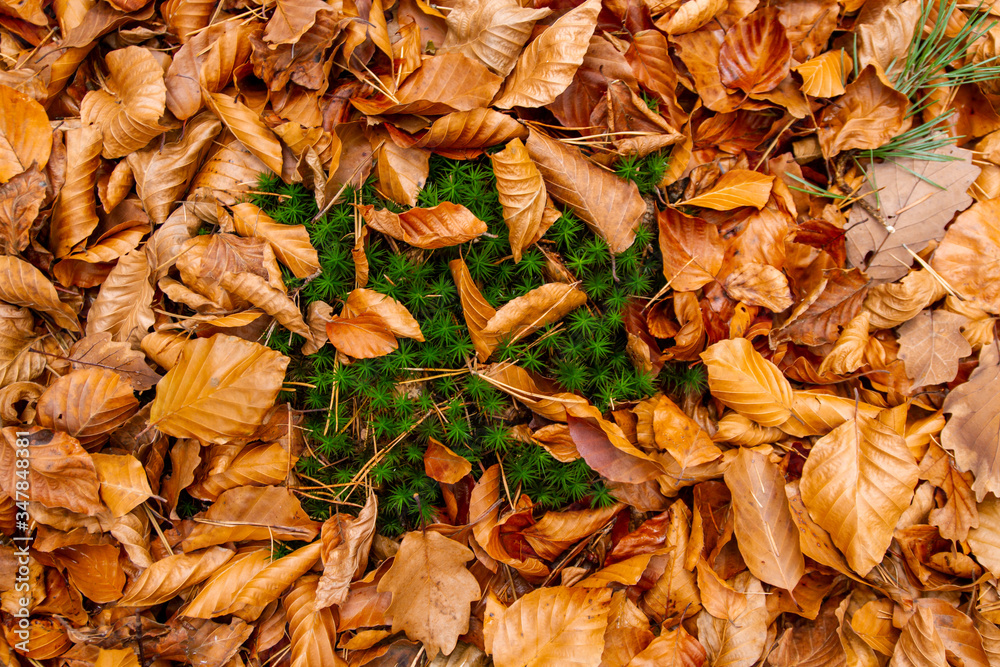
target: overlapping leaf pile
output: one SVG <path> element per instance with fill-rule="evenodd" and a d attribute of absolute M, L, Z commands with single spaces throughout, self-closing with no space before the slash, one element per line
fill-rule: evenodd
<path fill-rule="evenodd" d="M 1000 664 L 1000 348 L 994 336 L 1000 300 L 1000 36 L 987 5 L 972 8 L 931 0 L 535 0 L 335 0 L 166 0 L 0 0 L 0 663 L 16 666 L 470 665 L 981 666 Z"/>

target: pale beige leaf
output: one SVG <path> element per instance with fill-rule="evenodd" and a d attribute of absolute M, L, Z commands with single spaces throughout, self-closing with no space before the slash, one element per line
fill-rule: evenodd
<path fill-rule="evenodd" d="M 719 342 L 708 348 L 701 356 L 707 369 L 709 386 L 713 396 L 739 413 L 763 426 L 770 427 L 780 426 L 790 418 L 793 398 L 791 386 L 777 367 L 762 357 L 745 338 L 738 338 Z"/>
<path fill-rule="evenodd" d="M 1000 494 L 1000 458 L 996 455 L 1000 442 L 1000 364 L 1000 352 L 994 344 L 981 349 L 979 364 L 967 381 L 949 392 L 943 404 L 943 411 L 950 416 L 941 433 L 941 445 L 954 453 L 956 465 L 960 471 L 973 473 L 976 478 L 972 488 L 976 493 L 977 502 L 982 502 L 988 493 Z"/>
<path fill-rule="evenodd" d="M 587 295 L 575 286 L 562 283 L 548 283 L 512 300 L 500 308 L 487 323 L 482 333 L 486 336 L 508 337 L 514 342 L 554 322 L 561 320 L 565 315 L 586 303 Z"/>
<path fill-rule="evenodd" d="M 503 89 L 493 105 L 500 108 L 525 107 L 539 107 L 551 103 L 570 83 L 583 60 L 589 44 L 589 40 L 595 29 L 601 5 L 600 0 L 588 0 L 582 4 L 563 15 L 550 26 L 522 52 L 513 71 L 506 81 Z"/>
<path fill-rule="evenodd" d="M 453 7 L 447 16 L 448 32 L 439 52 L 460 52 L 468 57 L 477 59 L 502 76 L 507 76 L 513 68 L 522 48 L 531 36 L 534 23 L 552 12 L 548 9 L 534 9 L 523 7 L 511 0 L 496 1 L 480 0 L 464 0 Z"/>
<path fill-rule="evenodd" d="M 908 506 L 918 479 L 919 471 L 903 437 L 894 430 L 863 414 L 858 414 L 816 442 L 809 454 L 803 469 L 800 487 L 803 502 L 818 525 L 829 532 L 834 543 L 845 555 L 852 568 L 863 577 L 882 560 L 892 540 L 897 521 Z"/>
<path fill-rule="evenodd" d="M 767 202 L 770 195 L 774 177 L 743 169 L 732 169 L 727 172 L 708 190 L 682 203 L 686 206 L 699 206 L 721 211 L 730 210 L 743 206 L 752 206 L 758 209 L 762 208 Z"/>
<path fill-rule="evenodd" d="M 223 334 L 217 334 L 209 338 L 197 339 L 184 345 L 179 359 L 157 385 L 156 396 L 151 405 L 149 421 L 163 432 L 176 437 L 197 437 L 206 442 L 225 443 L 233 437 L 252 434 L 274 402 L 283 380 L 288 358 L 261 345 Z"/>
<path fill-rule="evenodd" d="M 492 154 L 490 158 L 496 178 L 500 202 L 503 208 L 504 221 L 509 229 L 509 239 L 515 263 L 519 262 L 523 251 L 537 238 L 547 198 L 545 184 L 540 173 L 530 157 L 528 151 L 520 139 L 513 139 L 502 151 Z"/>
<path fill-rule="evenodd" d="M 121 258 L 102 285 L 88 314 L 86 334 L 90 335 L 108 331 L 116 342 L 128 342 L 135 348 L 154 323 L 152 304 L 154 289 L 150 282 L 151 269 L 145 253 L 140 249 L 135 249 Z"/>
<path fill-rule="evenodd" d="M 447 654 L 454 650 L 459 635 L 469 631 L 469 605 L 481 597 L 480 587 L 473 575 L 466 569 L 465 564 L 474 557 L 471 551 L 457 542 L 433 532 L 410 532 L 405 535 L 391 566 L 378 584 L 378 592 L 392 592 L 392 600 L 387 612 L 393 616 L 393 632 L 405 631 L 408 637 L 423 643 L 428 655 L 436 656 L 439 651 Z"/>
<path fill-rule="evenodd" d="M 610 589 L 569 588 L 560 586 L 534 590 L 519 598 L 499 616 L 493 631 L 492 648 L 494 662 L 497 667 L 521 667 L 527 665 L 554 665 L 596 667 L 600 664 L 604 645 L 604 636 L 610 609 L 611 593 Z"/>
<path fill-rule="evenodd" d="M 783 477 L 778 468 L 763 455 L 741 448 L 737 456 L 726 469 L 725 482 L 732 493 L 735 516 L 735 534 L 740 551 L 751 572 L 764 582 L 791 591 L 805 572 L 803 555 L 800 550 L 799 533 L 792 518 L 785 494 Z"/>
<path fill-rule="evenodd" d="M 57 325 L 75 332 L 81 331 L 77 315 L 70 306 L 60 301 L 58 293 L 53 285 L 37 268 L 20 258 L 10 255 L 0 255 L 0 300 L 13 305 L 27 307 L 50 316 Z"/>
<path fill-rule="evenodd" d="M 281 174 L 282 170 L 281 146 L 274 134 L 261 120 L 259 115 L 234 98 L 222 93 L 213 93 L 204 96 L 211 109 L 246 149 L 259 159 L 269 168 L 277 174 Z"/>
<path fill-rule="evenodd" d="M 232 550 L 216 546 L 197 553 L 171 555 L 156 562 L 127 588 L 124 595 L 119 602 L 120 606 L 141 607 L 153 606 L 170 600 L 179 592 L 203 581 L 232 558 L 234 554 Z"/>
<path fill-rule="evenodd" d="M 143 465 L 132 455 L 91 454 L 101 485 L 100 493 L 102 499 L 116 518 L 126 515 L 153 495 Z"/>
<path fill-rule="evenodd" d="M 859 15 L 854 27 L 856 35 L 856 53 L 858 60 L 858 67 L 861 71 L 870 64 L 877 65 L 893 79 L 902 73 L 909 49 L 924 7 L 919 0 L 908 0 L 898 3 L 867 6 Z"/>
<path fill-rule="evenodd" d="M 959 329 L 967 321 L 964 316 L 942 310 L 924 311 L 915 318 L 904 324 L 898 331 L 900 347 L 898 355 L 904 362 L 907 374 L 913 382 L 914 387 L 944 383 L 954 380 L 958 372 L 959 361 L 972 353 L 972 348 Z"/>
<path fill-rule="evenodd" d="M 129 46 L 108 53 L 105 58 L 109 74 L 104 88 L 88 92 L 79 106 L 83 124 L 99 126 L 103 135 L 103 155 L 107 158 L 120 158 L 144 147 L 155 137 L 163 133 L 166 128 L 158 123 L 166 108 L 166 89 L 163 69 L 149 50 L 136 46 Z"/>
<path fill-rule="evenodd" d="M 465 321 L 480 362 L 485 362 L 490 356 L 498 341 L 498 337 L 484 334 L 487 323 L 496 315 L 496 311 L 485 299 L 476 285 L 463 258 L 458 258 L 449 262 L 449 268 L 456 285 L 462 307 L 463 316 Z"/>
<path fill-rule="evenodd" d="M 933 241 L 944 238 L 944 227 L 957 211 L 966 209 L 973 202 L 966 191 L 979 174 L 979 167 L 972 165 L 972 152 L 949 145 L 933 151 L 953 159 L 948 161 L 938 161 L 901 158 L 873 165 L 867 169 L 867 181 L 858 194 L 874 209 L 880 210 L 885 222 L 875 219 L 857 203 L 852 207 L 846 230 L 847 257 L 854 266 L 862 268 L 877 282 L 893 281 L 905 276 L 914 260 L 910 252 L 919 253 Z M 960 218 L 978 225 L 979 209 L 975 207 Z M 873 192 L 872 183 L 877 183 L 878 195 Z M 976 257 L 974 265 L 982 263 L 982 257 Z M 946 273 L 945 279 L 954 277 Z"/>
<path fill-rule="evenodd" d="M 542 177 L 552 198 L 570 208 L 599 236 L 608 244 L 612 253 L 617 254 L 629 248 L 634 241 L 636 228 L 640 225 L 646 212 L 646 205 L 634 183 L 625 181 L 589 161 L 576 149 L 531 130 L 526 146 Z"/>

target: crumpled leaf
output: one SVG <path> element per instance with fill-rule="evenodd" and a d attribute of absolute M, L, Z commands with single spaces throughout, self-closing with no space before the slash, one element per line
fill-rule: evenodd
<path fill-rule="evenodd" d="M 23 441 L 27 440 L 29 469 L 31 473 L 31 500 L 51 508 L 65 508 L 91 517 L 105 508 L 98 497 L 99 481 L 94 464 L 89 454 L 82 448 L 77 440 L 65 433 L 34 427 L 27 429 L 28 436 L 19 436 L 18 432 L 23 432 L 23 427 L 5 427 L 2 431 L 3 438 L 0 442 L 0 490 L 10 498 L 24 499 L 24 490 L 19 496 L 16 492 L 17 471 L 15 450 L 23 448 Z"/>
<path fill-rule="evenodd" d="M 104 332 L 82 337 L 70 348 L 68 356 L 74 370 L 97 367 L 110 369 L 128 381 L 129 385 L 137 391 L 144 391 L 154 386 L 162 377 L 148 366 L 142 353 L 135 351 L 127 344 L 113 341 L 110 333 Z"/>
<path fill-rule="evenodd" d="M 85 125 L 98 125 L 103 136 L 103 156 L 107 158 L 120 158 L 147 145 L 151 139 L 163 133 L 167 129 L 158 123 L 166 108 L 166 87 L 164 83 L 164 70 L 149 50 L 136 46 L 128 46 L 106 54 L 106 61 L 110 76 L 107 82 L 107 89 L 89 91 L 81 102 L 80 113 Z"/>
<path fill-rule="evenodd" d="M 47 183 L 42 173 L 36 166 L 12 177 L 8 182 L 0 186 L 0 250 L 6 254 L 17 254 L 26 248 L 29 242 L 29 231 L 38 214 L 46 195 L 45 191 Z"/>
<path fill-rule="evenodd" d="M 750 262 L 741 266 L 726 276 L 724 285 L 727 293 L 734 299 L 749 305 L 764 307 L 774 312 L 781 312 L 792 306 L 794 302 L 786 277 L 782 272 L 771 265 Z"/>
<path fill-rule="evenodd" d="M 504 213 L 504 221 L 508 227 L 510 244 L 515 263 L 520 261 L 522 252 L 538 238 L 547 199 L 545 184 L 539 171 L 530 158 L 528 151 L 519 139 L 512 139 L 502 151 L 492 154 L 490 158 L 496 178 L 500 200 Z"/>
<path fill-rule="evenodd" d="M 699 218 L 690 217 L 671 207 L 657 212 L 659 230 L 659 244 L 664 260 L 664 274 L 673 289 L 679 292 L 694 291 L 712 281 L 718 273 L 722 266 L 725 248 L 716 225 L 710 224 Z"/>
<path fill-rule="evenodd" d="M 44 169 L 49 159 L 52 147 L 51 131 L 48 117 L 42 105 L 30 97 L 0 83 L 0 183 L 6 183 L 15 176 L 27 170 L 34 164 L 39 169 Z"/>
<path fill-rule="evenodd" d="M 49 245 L 55 257 L 60 258 L 67 256 L 97 228 L 98 224 L 96 195 L 97 171 L 101 164 L 102 137 L 100 128 L 92 125 L 66 131 L 66 181 L 61 189 L 53 211 L 50 229 Z"/>
<path fill-rule="evenodd" d="M 326 607 L 317 608 L 316 603 L 319 579 L 316 575 L 309 575 L 298 580 L 282 603 L 287 615 L 291 648 L 291 657 L 290 666 L 295 667 L 309 667 L 313 665 L 328 665 L 332 667 L 344 667 L 347 663 L 336 653 L 336 622 L 333 610 Z"/>
<path fill-rule="evenodd" d="M 818 137 L 824 156 L 830 158 L 845 150 L 854 149 L 874 149 L 886 143 L 906 127 L 905 118 L 910 105 L 907 97 L 883 82 L 872 65 L 863 69 L 856 79 L 845 87 L 846 92 L 825 108 L 819 119 Z"/>
<path fill-rule="evenodd" d="M 454 650 L 459 635 L 465 633 L 469 626 L 469 604 L 479 599 L 481 595 L 479 584 L 464 565 L 474 557 L 470 549 L 435 532 L 410 532 L 405 534 L 391 566 L 378 584 L 378 592 L 392 592 L 392 599 L 388 612 L 392 617 L 393 632 L 405 631 L 408 637 L 422 642 L 428 654 L 435 657 L 439 651 L 447 655 Z"/>
<path fill-rule="evenodd" d="M 372 205 L 364 205 L 357 207 L 365 221 L 371 228 L 419 248 L 433 249 L 461 244 L 476 238 L 486 231 L 486 225 L 464 206 L 448 202 L 444 202 L 431 208 L 413 208 L 398 215 L 386 209 L 378 210 Z"/>
<path fill-rule="evenodd" d="M 448 32 L 439 52 L 457 52 L 478 60 L 500 75 L 507 76 L 514 67 L 523 46 L 531 36 L 534 23 L 552 13 L 548 8 L 533 9 L 521 6 L 512 0 L 493 2 L 478 0 L 466 0 L 453 7 L 447 16 Z"/>
<path fill-rule="evenodd" d="M 746 602 L 745 606 L 727 609 L 726 618 L 718 618 L 703 610 L 696 619 L 699 632 L 699 641 L 708 653 L 710 664 L 731 667 L 750 667 L 757 662 L 764 649 L 767 631 L 767 610 L 763 589 L 759 581 L 748 572 L 743 572 L 736 576 L 731 583 L 736 592 L 744 594 Z"/>
<path fill-rule="evenodd" d="M 966 209 L 972 201 L 966 191 L 978 175 L 980 169 L 971 163 L 971 153 L 949 145 L 934 152 L 959 158 L 953 161 L 936 161 L 901 158 L 877 164 L 868 169 L 868 183 L 859 194 L 872 207 L 881 212 L 883 222 L 873 218 L 859 203 L 852 208 L 846 231 L 848 260 L 855 266 L 861 268 L 876 282 L 889 282 L 905 276 L 914 260 L 910 252 L 919 253 L 932 241 L 943 238 L 943 229 L 957 210 Z M 872 191 L 872 182 L 877 184 L 878 197 Z M 967 214 L 971 219 L 978 214 Z"/>
<path fill-rule="evenodd" d="M 449 149 L 460 150 L 471 149 L 475 150 L 501 144 L 513 139 L 525 139 L 528 133 L 525 127 L 509 116 L 488 108 L 481 108 L 468 111 L 450 113 L 435 119 L 428 130 L 413 146 L 421 148 L 437 149 L 439 153 Z"/>
<path fill-rule="evenodd" d="M 532 290 L 523 296 L 515 298 L 500 308 L 487 322 L 482 332 L 485 337 L 507 338 L 516 341 L 552 323 L 560 320 L 568 313 L 586 303 L 587 295 L 575 286 L 562 283 L 548 283 Z"/>
<path fill-rule="evenodd" d="M 75 332 L 80 332 L 81 328 L 76 314 L 72 308 L 59 300 L 59 295 L 54 286 L 36 267 L 13 255 L 0 255 L 0 300 L 13 305 L 27 307 L 50 316 L 56 324 Z"/>
<path fill-rule="evenodd" d="M 808 294 L 802 295 L 791 315 L 782 325 L 771 332 L 768 338 L 772 347 L 787 341 L 810 346 L 817 346 L 837 340 L 839 327 L 846 326 L 857 313 L 868 292 L 869 278 L 859 269 L 829 269 L 823 272 L 822 279 L 814 285 Z"/>
<path fill-rule="evenodd" d="M 375 522 L 377 515 L 377 500 L 375 494 L 370 494 L 364 506 L 355 518 L 347 517 L 335 512 L 322 526 L 322 550 L 323 572 L 317 587 L 315 605 L 316 609 L 341 604 L 347 599 L 349 586 L 352 580 L 362 573 L 367 564 L 368 557 L 375 531 Z"/>
<path fill-rule="evenodd" d="M 348 312 L 352 315 L 363 315 L 371 312 L 381 318 L 385 326 L 394 336 L 409 338 L 422 342 L 424 338 L 418 322 L 402 304 L 390 297 L 369 289 L 359 288 L 354 290 L 348 295 L 346 305 Z"/>
<path fill-rule="evenodd" d="M 210 338 L 198 339 L 186 343 L 177 362 L 157 384 L 155 397 L 151 405 L 149 421 L 161 431 L 175 437 L 195 437 L 207 442 L 223 444 L 233 437 L 252 434 L 274 402 L 283 380 L 288 358 L 261 345 L 223 334 L 216 334 Z"/>

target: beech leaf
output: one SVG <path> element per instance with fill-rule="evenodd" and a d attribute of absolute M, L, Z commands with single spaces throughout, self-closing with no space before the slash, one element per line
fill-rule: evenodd
<path fill-rule="evenodd" d="M 732 169 L 722 176 L 716 184 L 707 191 L 684 202 L 683 205 L 698 206 L 723 211 L 730 210 L 743 206 L 752 206 L 759 209 L 764 206 L 769 198 L 774 177 L 743 169 Z"/>

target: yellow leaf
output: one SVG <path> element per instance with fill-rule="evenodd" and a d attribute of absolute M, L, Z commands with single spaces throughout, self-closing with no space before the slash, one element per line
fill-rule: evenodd
<path fill-rule="evenodd" d="M 707 191 L 683 203 L 683 205 L 698 206 L 721 211 L 730 210 L 743 206 L 753 206 L 759 210 L 766 204 L 769 198 L 774 177 L 743 169 L 731 169 L 719 179 L 717 183 Z"/>
<path fill-rule="evenodd" d="M 115 517 L 121 517 L 130 512 L 153 495 L 143 465 L 132 455 L 91 454 L 101 484 L 100 493 L 102 499 Z"/>
<path fill-rule="evenodd" d="M 848 76 L 853 71 L 853 64 L 851 59 L 842 48 L 827 52 L 792 68 L 803 77 L 803 82 L 800 88 L 804 94 L 816 97 L 832 97 L 840 95 L 846 91 L 844 87 Z"/>

